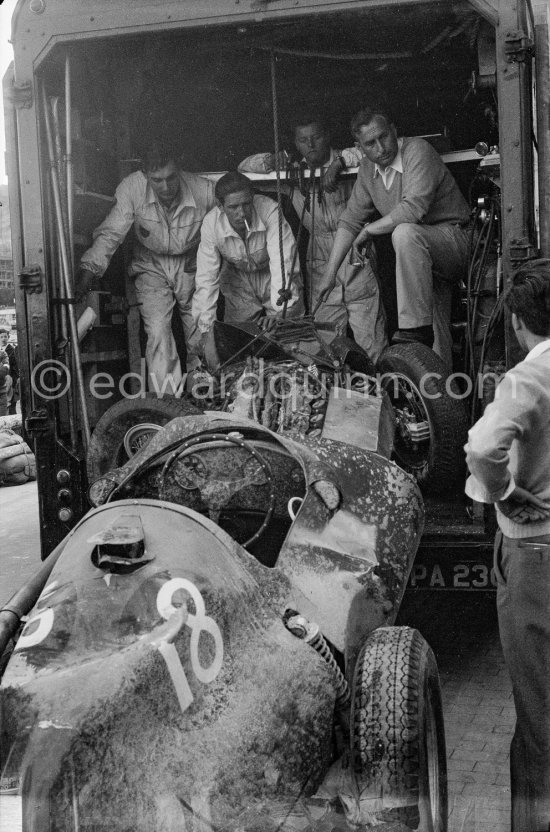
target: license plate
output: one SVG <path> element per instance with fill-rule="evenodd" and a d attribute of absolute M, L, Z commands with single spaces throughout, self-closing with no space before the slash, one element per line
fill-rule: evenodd
<path fill-rule="evenodd" d="M 451 589 L 462 590 L 490 590 L 496 588 L 496 580 L 493 568 L 486 564 L 473 562 L 433 562 L 429 564 L 415 563 L 410 574 L 408 588 L 434 589 L 447 590 Z"/>

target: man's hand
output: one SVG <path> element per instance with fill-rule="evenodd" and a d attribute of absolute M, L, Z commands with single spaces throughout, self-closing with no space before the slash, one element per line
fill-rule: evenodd
<path fill-rule="evenodd" d="M 373 236 L 368 230 L 368 223 L 361 231 L 357 236 L 354 242 L 354 246 L 364 252 L 364 256 L 368 258 L 370 255 L 373 246 L 374 240 Z"/>
<path fill-rule="evenodd" d="M 315 315 L 322 303 L 326 301 L 328 297 L 333 290 L 336 284 L 336 276 L 327 278 L 326 276 L 319 288 L 319 295 L 318 300 L 315 306 L 312 311 L 313 318 Z"/>
<path fill-rule="evenodd" d="M 278 321 L 282 320 L 276 316 L 268 316 L 266 315 L 259 320 L 258 324 L 263 331 L 269 332 L 273 330 L 277 325 Z"/>
<path fill-rule="evenodd" d="M 271 153 L 269 154 L 265 154 L 264 161 L 264 166 L 267 173 L 274 171 L 276 168 L 276 153 Z M 287 154 L 283 151 L 279 151 L 279 169 L 282 170 L 286 169 L 287 161 Z"/>
<path fill-rule="evenodd" d="M 349 264 L 353 266 L 364 266 L 369 259 L 372 253 L 373 242 L 373 238 L 366 229 L 366 226 L 355 239 L 350 251 L 349 260 Z"/>
<path fill-rule="evenodd" d="M 85 268 L 81 268 L 77 275 L 75 287 L 75 298 L 78 302 L 82 301 L 90 290 L 96 275 L 92 272 Z"/>
<path fill-rule="evenodd" d="M 341 173 L 343 169 L 340 157 L 336 157 L 323 173 L 322 183 L 324 192 L 333 193 L 337 188 Z"/>
<path fill-rule="evenodd" d="M 210 331 L 202 332 L 197 328 L 190 337 L 186 346 L 188 352 L 201 358 L 204 356 L 206 342 Z"/>
<path fill-rule="evenodd" d="M 517 524 L 522 524 L 541 521 L 550 517 L 550 504 L 545 502 L 528 491 L 516 486 L 510 495 L 504 500 L 497 502 L 498 509 L 507 517 L 514 520 Z"/>

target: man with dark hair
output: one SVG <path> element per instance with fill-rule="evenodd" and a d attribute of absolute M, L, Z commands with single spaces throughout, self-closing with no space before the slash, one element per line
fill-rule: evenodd
<path fill-rule="evenodd" d="M 217 183 L 214 191 L 219 205 L 211 210 L 203 222 L 197 258 L 196 286 L 192 304 L 193 319 L 197 327 L 192 339 L 191 349 L 200 354 L 204 348 L 208 334 L 216 317 L 216 310 L 220 289 L 225 299 L 224 321 L 259 321 L 264 317 L 281 316 L 286 296 L 283 292 L 283 268 L 286 288 L 293 268 L 287 305 L 288 315 L 294 317 L 303 314 L 301 278 L 295 255 L 295 241 L 289 224 L 283 218 L 282 231 L 283 264 L 281 264 L 278 209 L 276 203 L 268 197 L 255 194 L 250 179 L 236 171 L 225 174 Z"/>
<path fill-rule="evenodd" d="M 452 176 L 433 147 L 422 138 L 399 138 L 391 117 L 382 109 L 362 109 L 351 122 L 352 132 L 365 156 L 360 165 L 356 183 L 346 208 L 340 217 L 332 251 L 325 272 L 320 294 L 325 303 L 333 290 L 341 264 L 354 243 L 357 250 L 364 246 L 368 247 L 377 236 L 390 234 L 396 257 L 396 285 L 399 329 L 393 336 L 393 343 L 418 341 L 434 348 L 451 370 L 450 312 L 453 286 L 465 273 L 467 264 L 469 208 Z"/>
<path fill-rule="evenodd" d="M 165 378 L 171 376 L 173 389 L 177 389 L 183 379 L 171 325 L 173 308 L 177 305 L 187 342 L 193 330 L 191 310 L 200 227 L 205 216 L 215 204 L 213 183 L 206 178 L 181 170 L 179 155 L 173 146 L 159 139 L 150 144 L 143 155 L 143 169 L 125 177 L 116 190 L 116 203 L 107 217 L 95 231 L 94 242 L 81 259 L 77 293 L 82 296 L 89 288 L 94 277 L 103 276 L 113 254 L 133 224 L 136 239 L 128 274 L 135 279 L 136 294 L 147 338 L 146 357 L 149 375 L 156 379 L 153 389 L 160 389 Z M 196 366 L 196 358 L 191 356 L 187 362 L 188 370 Z"/>
<path fill-rule="evenodd" d="M 495 542 L 494 568 L 497 582 L 497 601 L 502 647 L 512 680 L 517 720 L 511 747 L 512 832 L 547 832 L 550 824 L 550 522 L 550 259 L 528 261 L 516 274 L 505 298 L 519 345 L 528 351 L 524 360 L 507 372 L 497 389 L 494 401 L 488 405 L 483 416 L 470 431 L 466 452 L 471 475 L 466 484 L 466 493 L 477 501 L 495 504 L 499 529 Z"/>
<path fill-rule="evenodd" d="M 299 159 L 295 171 L 298 175 L 297 182 L 283 183 L 283 190 L 290 198 L 298 217 L 303 217 L 303 224 L 309 235 L 306 263 L 307 289 L 307 304 L 309 312 L 318 306 L 319 294 L 340 218 L 353 188 L 352 180 L 339 177 L 343 168 L 357 165 L 362 155 L 355 147 L 339 151 L 331 147 L 331 132 L 323 118 L 314 115 L 304 117 L 295 123 L 294 140 Z M 355 340 L 369 355 L 374 363 L 387 345 L 385 316 L 381 303 L 377 279 L 370 262 L 351 264 L 347 261 L 341 263 L 335 274 L 335 280 L 323 306 L 317 309 L 316 321 L 334 323 L 344 330 L 349 322 Z M 274 153 L 261 153 L 245 158 L 238 169 L 245 172 L 266 173 L 275 168 Z"/>

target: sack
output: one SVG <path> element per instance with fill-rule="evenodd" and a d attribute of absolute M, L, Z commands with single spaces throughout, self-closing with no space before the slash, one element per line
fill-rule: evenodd
<path fill-rule="evenodd" d="M 0 434 L 0 484 L 22 484 L 36 477 L 36 464 L 34 455 L 26 442 L 17 434 L 10 430 L 2 430 Z"/>

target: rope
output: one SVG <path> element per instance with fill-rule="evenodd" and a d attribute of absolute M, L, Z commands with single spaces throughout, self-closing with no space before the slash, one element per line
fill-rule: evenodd
<path fill-rule="evenodd" d="M 293 277 L 299 250 L 300 243 L 304 224 L 304 219 L 307 203 L 305 199 L 302 207 L 296 239 L 295 247 L 289 276 L 289 281 L 287 287 L 287 292 L 290 292 L 290 285 Z M 288 301 L 288 297 L 284 302 L 282 318 L 285 318 L 287 309 Z"/>
<path fill-rule="evenodd" d="M 311 220 L 310 243 L 310 261 L 308 295 L 308 314 L 312 314 L 313 310 L 313 285 L 314 263 L 315 241 L 315 210 L 316 188 L 315 169 L 310 169 L 311 193 L 311 201 L 310 208 Z"/>
<path fill-rule="evenodd" d="M 284 249 L 283 244 L 283 224 L 284 220 L 282 206 L 282 199 L 280 173 L 280 148 L 279 137 L 278 114 L 276 73 L 276 58 L 274 50 L 271 50 L 271 84 L 273 117 L 274 139 L 276 183 L 276 187 L 278 214 L 279 250 L 281 269 L 281 287 L 280 298 L 284 303 L 282 313 L 283 319 L 286 315 L 288 297 L 286 296 L 287 290 L 285 271 Z"/>

